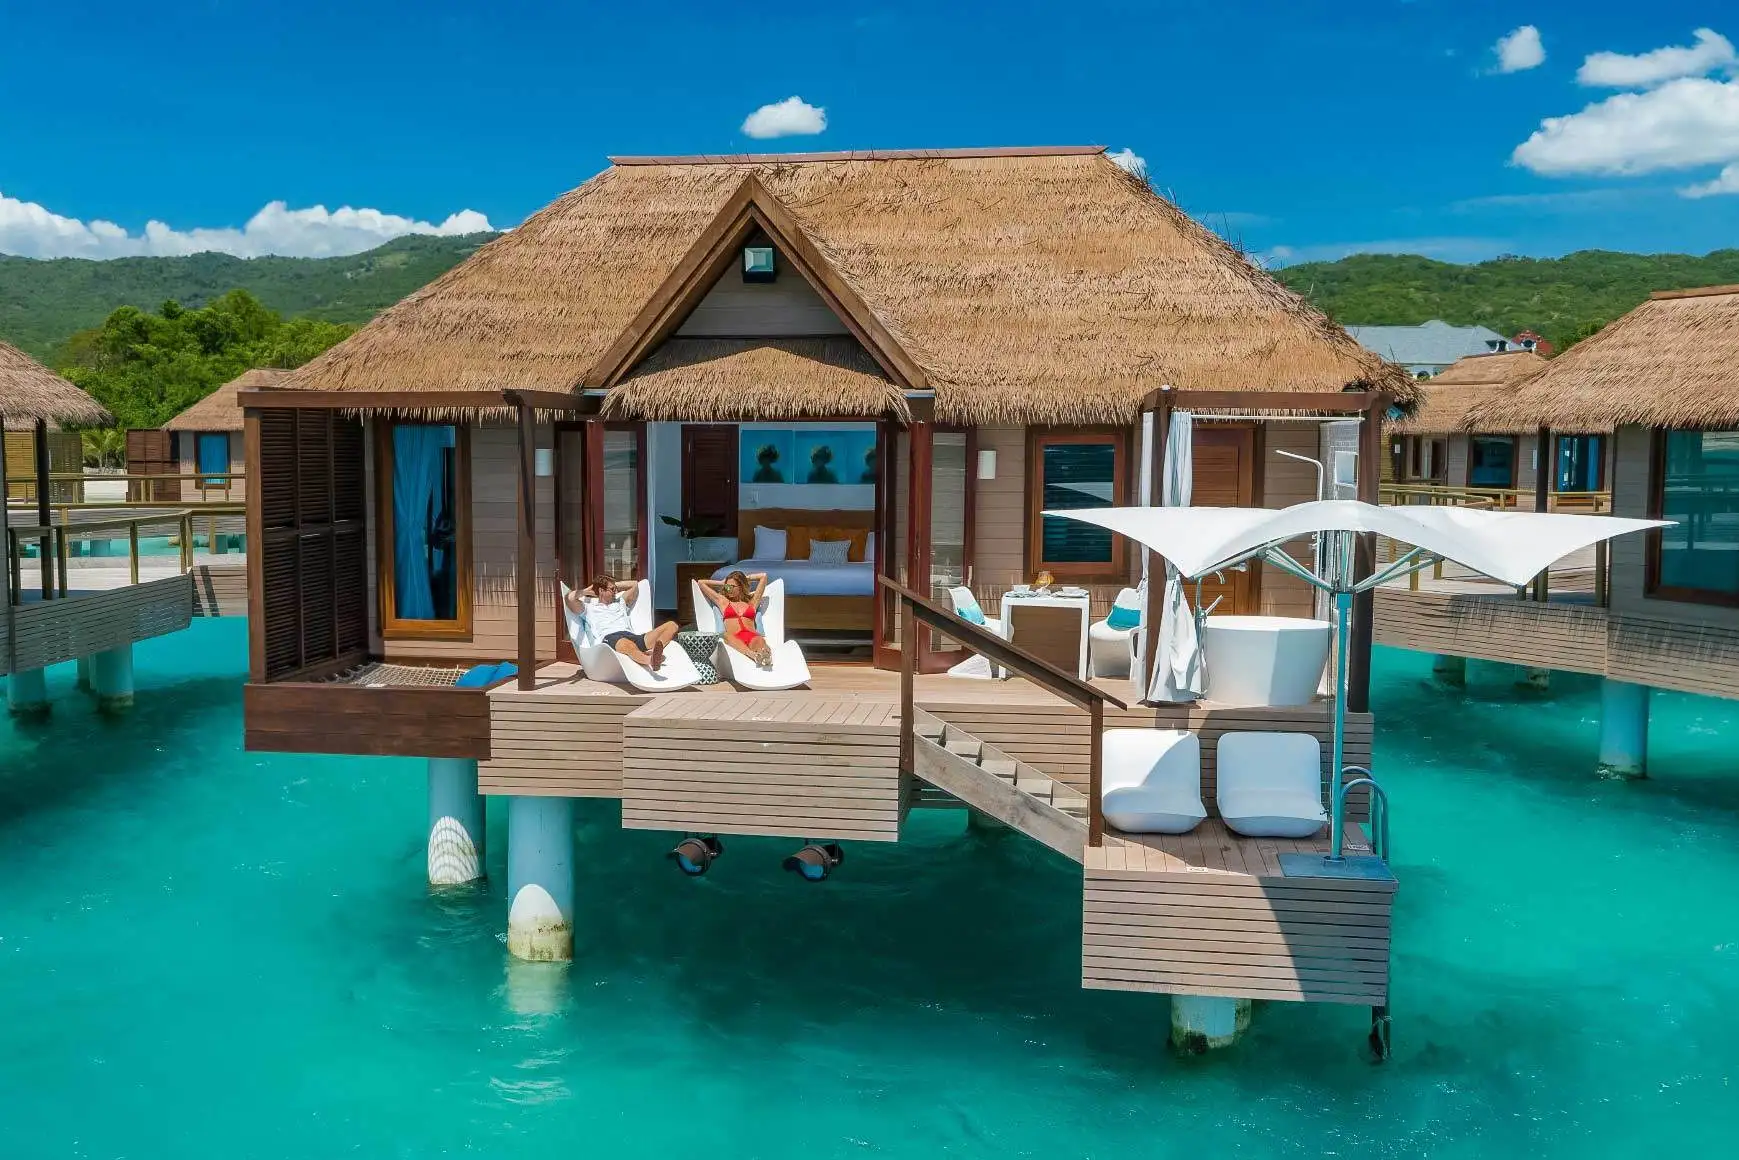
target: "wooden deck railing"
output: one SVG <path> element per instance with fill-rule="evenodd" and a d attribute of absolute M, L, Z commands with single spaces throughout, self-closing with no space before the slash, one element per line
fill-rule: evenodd
<path fill-rule="evenodd" d="M 149 494 L 156 484 L 194 482 L 199 492 L 197 497 L 185 496 L 183 488 L 176 487 L 174 496 L 156 499 L 130 499 L 123 501 L 87 501 L 107 506 L 161 506 L 166 503 L 220 503 L 241 502 L 233 497 L 232 488 L 246 479 L 245 472 L 87 474 L 82 472 L 53 472 L 48 475 L 51 486 L 56 483 L 72 483 L 83 484 L 120 482 L 127 484 L 129 496 L 142 492 Z M 25 494 L 11 496 L 15 500 L 34 500 L 34 486 L 39 481 L 34 474 L 16 474 L 7 476 L 7 485 L 24 485 Z"/>
<path fill-rule="evenodd" d="M 69 540 L 84 537 L 90 533 L 125 530 L 129 547 L 129 580 L 132 585 L 140 583 L 140 530 L 142 526 L 176 525 L 179 536 L 178 571 L 184 574 L 193 568 L 193 528 L 196 517 L 207 515 L 188 508 L 100 520 L 6 526 L 6 550 L 11 580 L 11 603 L 18 604 L 21 598 L 23 570 L 23 546 L 34 541 L 47 559 L 50 552 L 55 562 L 52 584 L 45 575 L 44 598 L 66 597 L 68 593 Z"/>
<path fill-rule="evenodd" d="M 1089 716 L 1089 803 L 1088 846 L 1103 845 L 1104 820 L 1102 802 L 1104 706 L 1127 709 L 1126 703 L 979 626 L 966 621 L 886 576 L 877 578 L 880 585 L 897 597 L 900 615 L 901 686 L 900 768 L 909 771 L 915 768 L 915 693 L 917 625 L 921 624 L 952 639 L 994 664 L 1015 672 L 1049 692 L 1085 710 Z"/>

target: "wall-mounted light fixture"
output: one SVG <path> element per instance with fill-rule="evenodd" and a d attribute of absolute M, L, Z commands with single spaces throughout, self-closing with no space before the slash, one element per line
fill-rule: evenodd
<path fill-rule="evenodd" d="M 535 448 L 534 453 L 534 471 L 536 476 L 542 478 L 552 477 L 555 473 L 554 448 Z"/>
<path fill-rule="evenodd" d="M 977 454 L 977 468 L 976 479 L 981 480 L 994 480 L 996 476 L 997 454 L 994 449 L 980 449 Z"/>
<path fill-rule="evenodd" d="M 773 283 L 777 277 L 777 265 L 775 248 L 769 245 L 751 245 L 743 247 L 743 281 L 749 283 Z"/>

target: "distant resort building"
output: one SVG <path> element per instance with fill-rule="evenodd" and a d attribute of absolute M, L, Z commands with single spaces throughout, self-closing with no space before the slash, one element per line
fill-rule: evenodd
<path fill-rule="evenodd" d="M 1480 355 L 1518 351 L 1550 356 L 1552 345 L 1532 330 L 1525 330 L 1512 339 L 1484 326 L 1458 327 L 1436 319 L 1415 326 L 1353 325 L 1345 329 L 1367 349 L 1389 361 L 1404 367 L 1416 376 L 1435 376 L 1464 358 Z"/>
<path fill-rule="evenodd" d="M 232 503 L 245 500 L 245 452 L 243 438 L 243 412 L 236 396 L 241 389 L 272 387 L 290 371 L 267 368 L 250 369 L 177 414 L 163 426 L 168 459 L 175 465 L 170 472 L 193 477 L 179 481 L 179 498 L 187 501 L 209 498 L 214 490 L 221 490 Z"/>

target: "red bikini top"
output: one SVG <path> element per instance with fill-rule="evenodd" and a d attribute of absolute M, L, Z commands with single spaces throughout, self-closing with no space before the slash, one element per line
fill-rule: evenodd
<path fill-rule="evenodd" d="M 755 606 L 747 603 L 727 603 L 724 612 L 725 619 L 744 619 L 753 620 L 755 616 Z"/>

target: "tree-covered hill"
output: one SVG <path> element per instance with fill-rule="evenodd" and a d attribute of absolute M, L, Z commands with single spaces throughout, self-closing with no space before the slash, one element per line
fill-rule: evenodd
<path fill-rule="evenodd" d="M 152 311 L 168 299 L 195 310 L 233 289 L 244 289 L 267 308 L 282 315 L 356 325 L 445 272 L 494 235 L 480 234 L 459 237 L 405 236 L 362 254 L 322 259 L 270 257 L 243 259 L 211 252 L 182 257 L 42 260 L 0 255 L 0 337 L 39 358 L 54 360 L 57 346 L 78 331 L 96 327 L 121 305 Z"/>
<path fill-rule="evenodd" d="M 1418 324 L 1436 318 L 1457 325 L 1483 324 L 1508 336 L 1532 328 L 1562 347 L 1597 325 L 1610 322 L 1640 304 L 1652 291 L 1739 283 L 1739 249 L 1727 249 L 1699 257 L 1673 254 L 1645 255 L 1586 250 L 1555 259 L 1505 257 L 1473 265 L 1458 265 L 1410 255 L 1356 255 L 1331 263 L 1308 263 L 1279 269 L 1275 275 L 1344 324 Z"/>

